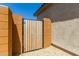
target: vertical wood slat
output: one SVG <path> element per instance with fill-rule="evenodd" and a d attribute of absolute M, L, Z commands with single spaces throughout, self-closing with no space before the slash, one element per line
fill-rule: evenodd
<path fill-rule="evenodd" d="M 31 36 L 32 32 L 31 29 L 32 31 L 32 21 L 30 19 L 30 52 L 32 49 L 32 34 Z"/>
<path fill-rule="evenodd" d="M 33 35 L 32 33 L 33 39 L 33 49 L 37 49 L 37 21 L 33 21 L 33 22 L 32 26 L 33 24 L 32 28 L 33 32 L 32 31 Z"/>
<path fill-rule="evenodd" d="M 30 34 L 31 32 L 29 31 L 31 31 L 30 27 L 31 25 L 31 21 L 29 19 L 27 25 L 28 25 L 27 28 L 28 26 L 27 31 L 27 35 L 28 33 L 27 37 L 28 41 L 27 39 L 27 51 L 30 51 L 31 48 L 30 44 L 31 46 L 31 41 L 30 36 L 31 38 Z"/>
<path fill-rule="evenodd" d="M 42 21 L 38 21 L 28 20 L 23 21 L 25 22 L 24 25 L 25 23 L 24 28 L 25 26 L 24 31 L 24 46 L 25 52 L 37 49 L 42 48 Z"/>
<path fill-rule="evenodd" d="M 27 43 L 28 39 L 27 41 L 28 37 L 27 34 L 28 36 L 28 30 L 27 32 L 28 24 L 27 26 L 28 21 L 26 21 L 26 51 L 28 51 L 27 48 Z"/>
<path fill-rule="evenodd" d="M 33 34 L 32 36 L 33 32 L 32 30 L 33 30 L 32 26 L 33 28 L 33 22 L 34 21 L 30 20 L 31 21 L 30 28 L 30 46 L 31 46 L 30 50 L 33 50 Z"/>
<path fill-rule="evenodd" d="M 23 44 L 24 42 L 23 47 L 23 52 L 26 52 L 26 22 L 25 20 L 23 26 L 24 32 L 23 30 L 24 34 L 23 32 L 24 35 L 23 38 L 24 36 L 23 40 Z"/>
<path fill-rule="evenodd" d="M 27 51 L 26 50 L 26 21 L 24 21 L 24 26 L 23 24 L 24 32 L 23 30 L 24 34 L 23 32 L 24 36 L 22 37 L 24 37 L 23 42 L 24 43 L 23 46 L 23 52 Z"/>
<path fill-rule="evenodd" d="M 41 21 L 37 21 L 37 49 L 42 48 L 42 22 Z"/>
<path fill-rule="evenodd" d="M 27 25 L 28 27 L 27 23 L 28 25 L 28 20 L 25 20 L 24 23 L 24 52 L 27 52 L 27 34 L 28 36 L 27 30 Z"/>

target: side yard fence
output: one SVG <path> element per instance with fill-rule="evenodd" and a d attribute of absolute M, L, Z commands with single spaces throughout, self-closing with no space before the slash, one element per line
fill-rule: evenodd
<path fill-rule="evenodd" d="M 24 29 L 23 33 L 24 31 L 24 41 L 23 39 L 24 42 L 23 43 L 24 47 L 23 45 L 24 52 L 30 51 L 42 48 L 46 48 L 46 47 L 50 46 L 51 42 L 51 23 L 50 19 L 46 18 L 44 18 L 43 21 L 33 20 L 24 20 L 23 25 L 25 26 L 23 27 Z"/>
<path fill-rule="evenodd" d="M 22 16 L 15 14 L 14 15 L 8 7 L 0 7 L 0 57 L 1 55 L 3 56 L 7 56 L 18 55 L 22 53 L 22 51 L 25 52 L 38 49 L 43 48 L 49 47 L 51 43 L 51 23 L 50 19 L 46 18 L 45 17 L 42 21 L 34 20 L 35 21 L 31 20 L 24 20 L 23 24 L 22 21 Z"/>

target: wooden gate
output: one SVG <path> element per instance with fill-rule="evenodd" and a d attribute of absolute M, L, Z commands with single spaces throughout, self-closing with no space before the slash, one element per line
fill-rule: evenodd
<path fill-rule="evenodd" d="M 42 48 L 42 21 L 38 21 L 28 20 L 24 20 L 24 28 L 23 26 L 24 32 L 23 30 L 24 34 L 24 38 L 23 43 L 24 43 L 23 48 L 24 46 L 24 52 L 30 51 L 33 50 Z"/>

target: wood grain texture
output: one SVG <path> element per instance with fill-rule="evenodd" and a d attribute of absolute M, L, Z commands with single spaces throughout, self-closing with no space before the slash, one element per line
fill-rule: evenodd
<path fill-rule="evenodd" d="M 8 14 L 9 10 L 9 8 L 5 7 L 0 7 L 0 14 L 6 14 L 4 15 Z"/>
<path fill-rule="evenodd" d="M 0 37 L 0 44 L 8 44 L 8 37 Z"/>
<path fill-rule="evenodd" d="M 7 55 L 12 56 L 12 42 L 13 44 L 12 39 L 13 41 L 12 36 L 12 29 L 13 25 L 12 27 L 13 22 L 12 24 L 13 19 L 11 10 L 9 8 L 8 17 L 8 47 L 9 49 L 8 50 L 9 54 Z"/>
<path fill-rule="evenodd" d="M 2 14 L 0 14 L 0 21 L 8 21 L 8 15 Z"/>
<path fill-rule="evenodd" d="M 31 28 L 30 30 L 31 22 L 32 21 L 28 20 L 28 29 L 27 27 L 28 34 L 27 32 L 28 36 L 27 39 L 28 37 L 27 46 L 27 51 L 30 51 L 31 47 L 31 41 L 30 36 L 31 38 L 30 33 Z"/>
<path fill-rule="evenodd" d="M 13 38 L 12 42 L 13 40 L 12 49 L 13 55 L 18 55 L 22 53 L 22 16 L 15 14 L 11 15 L 13 16 L 13 26 L 12 24 L 13 28 L 11 29 L 13 29 L 12 34 L 13 32 L 12 38 Z M 17 44 L 14 44 L 15 43 Z"/>
<path fill-rule="evenodd" d="M 9 54 L 8 49 L 8 45 L 7 44 L 3 44 L 1 45 L 0 43 L 0 56 L 8 56 Z"/>
<path fill-rule="evenodd" d="M 18 30 L 22 30 L 22 24 L 18 24 L 16 25 L 17 29 Z"/>
<path fill-rule="evenodd" d="M 31 51 L 37 49 L 42 48 L 42 21 L 37 21 L 29 20 L 25 20 L 24 23 L 24 52 Z"/>
<path fill-rule="evenodd" d="M 22 24 L 22 16 L 17 14 L 13 14 L 13 19 L 17 19 L 12 21 L 15 23 L 13 24 Z"/>
<path fill-rule="evenodd" d="M 37 49 L 37 27 L 36 24 L 37 26 L 36 21 L 31 21 L 31 50 Z"/>
<path fill-rule="evenodd" d="M 8 36 L 8 30 L 0 30 L 0 36 Z"/>
<path fill-rule="evenodd" d="M 27 34 L 28 36 L 27 32 L 28 34 L 27 29 L 28 26 L 27 25 L 28 21 L 26 21 L 28 20 L 24 21 L 24 52 L 25 52 L 29 51 L 27 49 Z"/>
<path fill-rule="evenodd" d="M 11 56 L 12 54 L 12 48 L 11 50 L 12 46 L 12 25 L 11 27 L 12 23 L 12 19 L 10 10 L 7 8 L 8 9 L 4 8 L 2 9 L 1 7 L 0 9 L 0 55 L 3 56 Z M 5 9 L 7 10 L 4 10 Z M 5 11 L 7 12 L 4 12 Z"/>
<path fill-rule="evenodd" d="M 8 22 L 0 22 L 0 31 L 1 29 L 4 30 L 8 30 Z"/>
<path fill-rule="evenodd" d="M 37 49 L 42 48 L 42 43 L 43 45 L 42 40 L 42 21 L 37 21 Z"/>

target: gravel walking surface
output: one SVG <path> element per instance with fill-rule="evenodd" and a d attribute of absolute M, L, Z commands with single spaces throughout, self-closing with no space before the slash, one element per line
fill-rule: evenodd
<path fill-rule="evenodd" d="M 20 56 L 71 56 L 71 55 L 55 47 L 51 46 L 50 47 L 41 49 L 39 50 L 29 52 L 21 54 Z"/>

